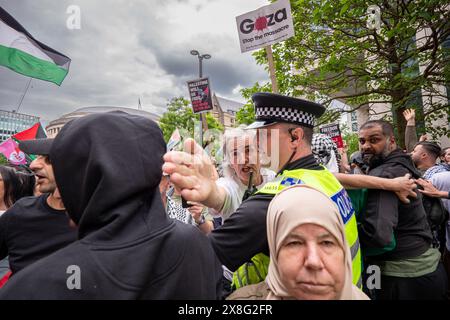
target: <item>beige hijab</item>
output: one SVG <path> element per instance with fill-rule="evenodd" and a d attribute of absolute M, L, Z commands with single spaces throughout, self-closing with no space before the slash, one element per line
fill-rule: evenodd
<path fill-rule="evenodd" d="M 343 290 L 339 299 L 342 300 L 364 300 L 369 298 L 362 291 L 352 284 L 352 266 L 351 253 L 345 235 L 344 224 L 337 207 L 329 197 L 320 191 L 311 187 L 304 185 L 298 185 L 285 189 L 275 196 L 271 202 L 268 210 L 267 219 L 267 234 L 270 253 L 270 261 L 268 273 L 266 280 L 271 292 L 267 299 L 287 299 L 291 298 L 280 279 L 277 261 L 277 257 L 283 241 L 292 230 L 300 225 L 309 223 L 319 225 L 326 229 L 338 240 L 339 244 L 344 250 L 345 272 L 345 280 Z"/>

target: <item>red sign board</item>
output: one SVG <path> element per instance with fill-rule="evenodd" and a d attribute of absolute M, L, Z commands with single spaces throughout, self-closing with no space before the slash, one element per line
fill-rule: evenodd
<path fill-rule="evenodd" d="M 213 109 L 213 107 L 210 87 L 208 78 L 203 78 L 187 82 L 191 101 L 194 114 L 195 113 L 199 113 L 206 112 Z"/>
<path fill-rule="evenodd" d="M 326 125 L 321 127 L 320 129 L 320 133 L 324 134 L 330 137 L 334 141 L 338 148 L 343 148 L 343 141 L 340 130 L 339 125 L 340 124 L 329 124 L 331 125 Z"/>

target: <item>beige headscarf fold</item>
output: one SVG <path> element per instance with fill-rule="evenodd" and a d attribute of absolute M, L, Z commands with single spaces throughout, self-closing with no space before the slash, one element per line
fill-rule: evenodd
<path fill-rule="evenodd" d="M 317 189 L 304 185 L 296 185 L 283 190 L 277 194 L 271 202 L 268 210 L 267 219 L 267 234 L 270 253 L 270 261 L 268 273 L 266 280 L 271 292 L 267 299 L 287 299 L 291 298 L 280 279 L 277 261 L 277 257 L 283 241 L 292 230 L 300 225 L 309 223 L 319 225 L 326 229 L 338 240 L 339 244 L 344 250 L 345 272 L 345 278 L 343 290 L 339 299 L 342 300 L 361 300 L 369 298 L 362 291 L 352 284 L 352 267 L 351 252 L 346 240 L 343 220 L 335 203 L 326 195 Z"/>

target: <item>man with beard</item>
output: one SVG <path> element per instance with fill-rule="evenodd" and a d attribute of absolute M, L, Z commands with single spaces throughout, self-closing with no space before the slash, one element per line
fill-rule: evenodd
<path fill-rule="evenodd" d="M 257 138 L 255 132 L 239 128 L 235 128 L 226 132 L 224 136 L 224 143 L 223 147 L 224 153 L 224 177 L 217 180 L 216 184 L 218 188 L 219 195 L 213 209 L 222 214 L 225 221 L 232 213 L 236 211 L 240 204 L 254 192 L 268 182 L 275 178 L 275 173 L 271 170 L 261 167 L 260 161 L 257 149 L 256 142 Z"/>
<path fill-rule="evenodd" d="M 361 287 L 361 252 L 358 238 L 356 217 L 350 200 L 342 185 L 338 181 L 326 168 L 317 164 L 311 150 L 314 121 L 326 111 L 322 105 L 306 100 L 276 94 L 259 92 L 251 96 L 255 106 L 256 121 L 246 129 L 256 129 L 260 139 L 259 144 L 268 157 L 277 163 L 278 174 L 275 180 L 267 183 L 255 194 L 242 203 L 236 211 L 227 219 L 221 227 L 212 231 L 208 236 L 222 264 L 234 271 L 259 253 L 270 255 L 266 234 L 266 214 L 270 202 L 277 193 L 291 185 L 302 184 L 312 185 L 324 192 L 338 205 L 345 224 L 346 235 L 352 254 L 353 283 Z M 214 207 L 219 197 L 218 187 L 211 178 L 214 168 L 206 156 L 171 151 L 164 156 L 165 163 L 162 170 L 171 175 L 171 182 L 179 189 L 186 200 L 199 202 L 208 207 Z M 311 290 L 318 289 L 313 285 Z"/>
<path fill-rule="evenodd" d="M 224 161 L 223 166 L 224 177 L 219 178 L 216 182 L 217 190 L 217 197 L 210 212 L 215 216 L 215 222 L 218 218 L 222 223 L 233 213 L 239 208 L 240 204 L 264 185 L 275 178 L 275 173 L 271 170 L 261 167 L 260 158 L 256 147 L 257 137 L 254 131 L 240 128 L 225 131 L 223 146 Z M 266 277 L 269 258 L 261 253 L 253 257 L 251 262 L 249 262 L 240 267 L 234 274 L 226 268 L 224 268 L 224 276 L 227 281 L 224 281 L 224 288 L 228 288 L 232 281 L 234 287 L 237 288 L 262 281 Z M 207 222 L 208 226 L 208 233 L 212 231 L 214 227 L 212 222 Z M 216 224 L 217 229 L 222 224 Z M 251 267 L 246 266 L 249 263 Z"/>
<path fill-rule="evenodd" d="M 38 155 L 36 159 L 31 162 L 30 169 L 34 172 L 37 179 L 37 188 L 42 195 L 35 197 L 27 197 L 20 199 L 0 217 L 0 259 L 9 256 L 10 269 L 13 275 L 34 262 L 66 246 L 76 240 L 76 230 L 70 226 L 70 222 L 56 184 L 52 165 L 48 156 L 53 139 L 24 140 L 20 143 L 20 147 L 25 153 Z"/>
<path fill-rule="evenodd" d="M 361 218 L 358 228 L 363 253 L 375 249 L 379 249 L 379 254 L 366 257 L 369 264 L 377 265 L 381 272 L 381 282 L 375 293 L 377 299 L 444 299 L 446 290 L 446 276 L 441 263 L 439 250 L 431 247 L 432 236 L 420 195 L 408 204 L 401 203 L 393 192 L 383 190 L 369 189 L 366 209 Z M 395 178 L 410 172 L 416 179 L 421 175 L 415 168 L 410 157 L 397 147 L 394 136 L 392 125 L 382 120 L 372 120 L 367 122 L 360 128 L 359 135 L 360 146 L 364 162 L 369 165 L 369 175 L 386 178 Z"/>

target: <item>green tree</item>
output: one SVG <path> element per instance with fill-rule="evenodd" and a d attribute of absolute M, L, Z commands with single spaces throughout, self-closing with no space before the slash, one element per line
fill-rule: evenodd
<path fill-rule="evenodd" d="M 246 104 L 242 107 L 239 109 L 236 115 L 236 120 L 239 124 L 243 124 L 248 125 L 255 121 L 255 110 L 252 104 Z"/>
<path fill-rule="evenodd" d="M 177 128 L 188 133 L 190 137 L 194 137 L 194 125 L 200 121 L 199 115 L 193 113 L 189 100 L 183 97 L 173 97 L 167 104 L 167 110 L 160 119 L 160 126 L 163 132 L 164 138 L 167 143 L 171 135 Z M 206 117 L 208 129 L 214 129 L 223 130 L 223 127 L 210 113 L 206 113 Z"/>
<path fill-rule="evenodd" d="M 357 134 L 355 133 L 347 133 L 342 136 L 345 141 L 347 145 L 347 152 L 349 158 L 351 154 L 359 150 L 359 139 Z"/>
<path fill-rule="evenodd" d="M 6 165 L 8 164 L 8 160 L 6 158 L 3 154 L 0 154 L 0 165 Z"/>
<path fill-rule="evenodd" d="M 299 0 L 291 0 L 292 13 L 294 21 L 295 36 L 273 46 L 277 80 L 280 92 L 322 101 L 327 107 L 336 99 L 344 102 L 352 107 L 352 111 L 362 108 L 368 108 L 373 103 L 388 103 L 392 105 L 391 111 L 400 145 L 404 145 L 404 130 L 406 124 L 401 112 L 406 108 L 415 108 L 418 120 L 417 125 L 420 134 L 426 129 L 430 133 L 450 135 L 449 127 L 432 127 L 429 122 L 434 118 L 447 118 L 450 113 L 447 95 L 437 86 L 450 88 L 450 55 L 448 43 L 450 39 L 450 14 L 448 8 L 448 0 Z M 380 27 L 377 31 L 369 28 L 367 10 L 370 5 L 378 5 L 381 14 Z M 264 49 L 254 53 L 257 63 L 267 65 L 267 59 Z M 419 36 L 426 30 L 427 36 Z"/>
<path fill-rule="evenodd" d="M 247 100 L 246 104 L 241 108 L 238 111 L 236 115 L 236 119 L 239 124 L 250 124 L 255 121 L 255 110 L 251 98 L 254 93 L 261 92 L 271 92 L 271 87 L 270 83 L 259 84 L 258 81 L 253 87 L 247 88 L 241 88 L 240 92 L 243 98 Z"/>

